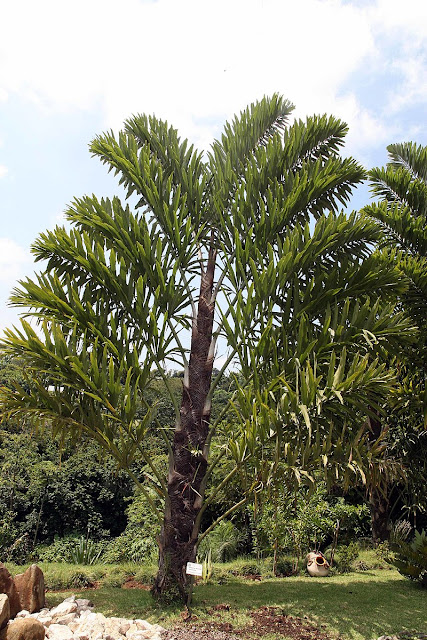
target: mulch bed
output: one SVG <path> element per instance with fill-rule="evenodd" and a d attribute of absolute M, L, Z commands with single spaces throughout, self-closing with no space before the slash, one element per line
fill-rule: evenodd
<path fill-rule="evenodd" d="M 139 589 L 149 591 L 151 588 L 151 586 L 135 580 L 132 578 L 127 578 L 123 584 L 122 584 L 121 588 L 126 589 Z"/>
<path fill-rule="evenodd" d="M 331 640 L 331 636 L 305 618 L 296 617 L 284 614 L 281 608 L 274 607 L 262 607 L 249 613 L 252 621 L 243 628 L 235 627 L 231 622 L 222 622 L 212 619 L 207 623 L 205 619 L 199 623 L 194 617 L 190 617 L 183 623 L 178 624 L 172 629 L 168 630 L 162 634 L 162 640 L 236 640 L 260 638 L 268 634 L 273 634 L 285 636 L 294 640 Z M 221 604 L 209 611 L 212 617 L 221 615 L 217 611 L 230 611 L 229 605 Z"/>

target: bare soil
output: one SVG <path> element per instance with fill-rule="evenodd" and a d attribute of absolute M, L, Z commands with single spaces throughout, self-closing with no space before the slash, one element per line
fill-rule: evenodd
<path fill-rule="evenodd" d="M 211 618 L 208 623 L 205 619 L 199 622 L 196 618 L 189 616 L 172 629 L 168 630 L 162 634 L 162 640 L 250 640 L 260 638 L 269 634 L 274 634 L 295 640 L 332 640 L 331 636 L 326 633 L 322 627 L 317 626 L 306 618 L 296 617 L 284 614 L 280 608 L 274 607 L 263 607 L 250 613 L 251 621 L 244 627 L 235 626 L 230 622 L 223 622 L 212 618 L 221 616 L 220 611 L 230 611 L 229 605 L 222 604 L 209 611 Z"/>

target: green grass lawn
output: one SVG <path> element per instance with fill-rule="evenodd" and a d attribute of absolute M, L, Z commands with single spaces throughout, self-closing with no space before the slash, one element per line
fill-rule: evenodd
<path fill-rule="evenodd" d="M 331 635 L 337 635 L 347 640 L 373 640 L 384 634 L 390 634 L 405 630 L 417 632 L 427 632 L 427 591 L 410 582 L 391 569 L 380 570 L 376 569 L 325 578 L 311 578 L 303 576 L 283 578 L 268 578 L 258 582 L 235 578 L 223 585 L 215 584 L 198 585 L 195 589 L 192 610 L 198 622 L 210 618 L 209 610 L 217 604 L 224 603 L 230 605 L 229 611 L 215 611 L 214 620 L 218 622 L 231 622 L 235 628 L 249 622 L 248 611 L 264 606 L 280 607 L 282 613 L 297 616 L 306 616 L 319 625 L 325 625 Z M 141 617 L 170 628 L 179 619 L 182 608 L 159 609 L 154 605 L 149 592 L 141 589 L 127 589 L 112 585 L 107 573 L 106 583 L 93 590 L 73 590 L 79 597 L 88 597 L 95 603 L 95 609 L 107 615 L 130 617 Z M 47 593 L 48 603 L 52 606 L 71 593 L 67 591 Z M 102 571 L 100 567 L 85 567 L 95 576 Z M 70 571 L 70 565 L 64 566 L 64 572 Z M 49 582 L 49 565 L 45 569 Z M 282 640 L 284 636 L 275 636 Z"/>

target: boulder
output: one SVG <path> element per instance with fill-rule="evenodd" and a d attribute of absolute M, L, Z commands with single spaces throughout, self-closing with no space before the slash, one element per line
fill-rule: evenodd
<path fill-rule="evenodd" d="M 37 565 L 33 564 L 23 573 L 15 576 L 14 581 L 19 596 L 20 608 L 28 611 L 32 613 L 39 611 L 45 606 L 45 591 L 44 576 L 42 571 Z"/>
<path fill-rule="evenodd" d="M 10 612 L 9 599 L 6 594 L 0 594 L 0 630 L 6 625 L 10 618 Z"/>
<path fill-rule="evenodd" d="M 0 563 L 0 594 L 5 594 L 9 597 L 10 617 L 14 618 L 21 608 L 18 592 L 15 585 L 14 581 L 11 575 L 7 569 L 4 564 Z"/>
<path fill-rule="evenodd" d="M 44 640 L 45 636 L 45 628 L 40 622 L 32 618 L 20 618 L 15 620 L 10 621 L 6 627 L 2 631 L 0 635 L 0 640 Z"/>

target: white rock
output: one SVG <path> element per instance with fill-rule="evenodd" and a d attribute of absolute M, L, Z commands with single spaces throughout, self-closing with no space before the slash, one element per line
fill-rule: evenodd
<path fill-rule="evenodd" d="M 153 634 L 151 630 L 139 630 L 126 635 L 127 640 L 149 640 L 151 639 Z"/>
<path fill-rule="evenodd" d="M 154 624 L 152 625 L 151 626 L 151 630 L 156 632 L 160 634 L 164 631 L 165 631 L 165 628 L 158 624 Z"/>
<path fill-rule="evenodd" d="M 105 630 L 103 625 L 96 622 L 92 622 L 88 624 L 86 623 L 78 628 L 76 632 L 84 633 L 88 634 L 91 640 L 95 640 L 98 637 L 102 637 Z"/>
<path fill-rule="evenodd" d="M 131 635 L 139 630 L 137 626 L 133 620 L 130 624 L 129 628 L 125 634 L 128 639 Z"/>
<path fill-rule="evenodd" d="M 29 611 L 25 610 L 21 610 L 16 614 L 15 618 L 25 618 L 30 616 L 30 615 Z"/>
<path fill-rule="evenodd" d="M 164 629 L 160 625 L 152 624 L 145 620 L 139 619 L 132 620 L 116 617 L 107 617 L 102 614 L 93 611 L 93 605 L 88 599 L 76 599 L 74 595 L 65 599 L 61 604 L 49 611 L 46 607 L 38 613 L 30 616 L 37 618 L 46 628 L 46 635 L 49 640 L 161 640 L 161 633 Z M 21 612 L 20 618 L 29 616 L 28 612 Z"/>
<path fill-rule="evenodd" d="M 67 626 L 59 624 L 51 624 L 46 632 L 47 637 L 51 640 L 73 640 L 73 633 Z"/>
<path fill-rule="evenodd" d="M 90 600 L 86 599 L 76 599 L 76 603 L 78 607 L 78 612 L 85 610 L 92 609 L 93 605 Z"/>
<path fill-rule="evenodd" d="M 77 611 L 77 604 L 73 601 L 64 601 L 50 611 L 50 616 L 54 619 Z"/>
<path fill-rule="evenodd" d="M 59 624 L 66 625 L 68 625 L 73 622 L 78 618 L 78 614 L 74 612 L 75 613 L 71 613 L 61 616 L 56 616 L 55 618 L 55 622 Z"/>
<path fill-rule="evenodd" d="M 80 616 L 82 619 L 87 617 L 92 614 L 92 615 L 96 615 L 94 612 L 89 609 L 87 609 L 80 612 Z"/>
<path fill-rule="evenodd" d="M 45 616 L 47 615 L 41 616 L 39 615 L 36 619 L 43 624 L 46 628 L 50 626 L 51 625 L 53 621 L 51 617 L 52 616 Z"/>
<path fill-rule="evenodd" d="M 123 625 L 121 620 L 117 618 L 116 619 L 112 618 L 107 618 L 104 625 L 105 633 L 114 640 L 118 639 L 124 636 L 129 625 Z M 104 635 L 104 639 L 107 637 Z"/>
<path fill-rule="evenodd" d="M 124 618 L 112 617 L 107 619 L 110 624 L 110 621 L 113 625 L 117 626 L 118 632 L 123 636 L 125 636 L 127 631 L 129 630 L 131 623 L 131 621 Z M 106 628 L 107 630 L 107 625 Z"/>
<path fill-rule="evenodd" d="M 135 619 L 134 622 L 139 630 L 149 630 L 153 627 L 152 626 L 148 621 L 140 619 Z"/>

